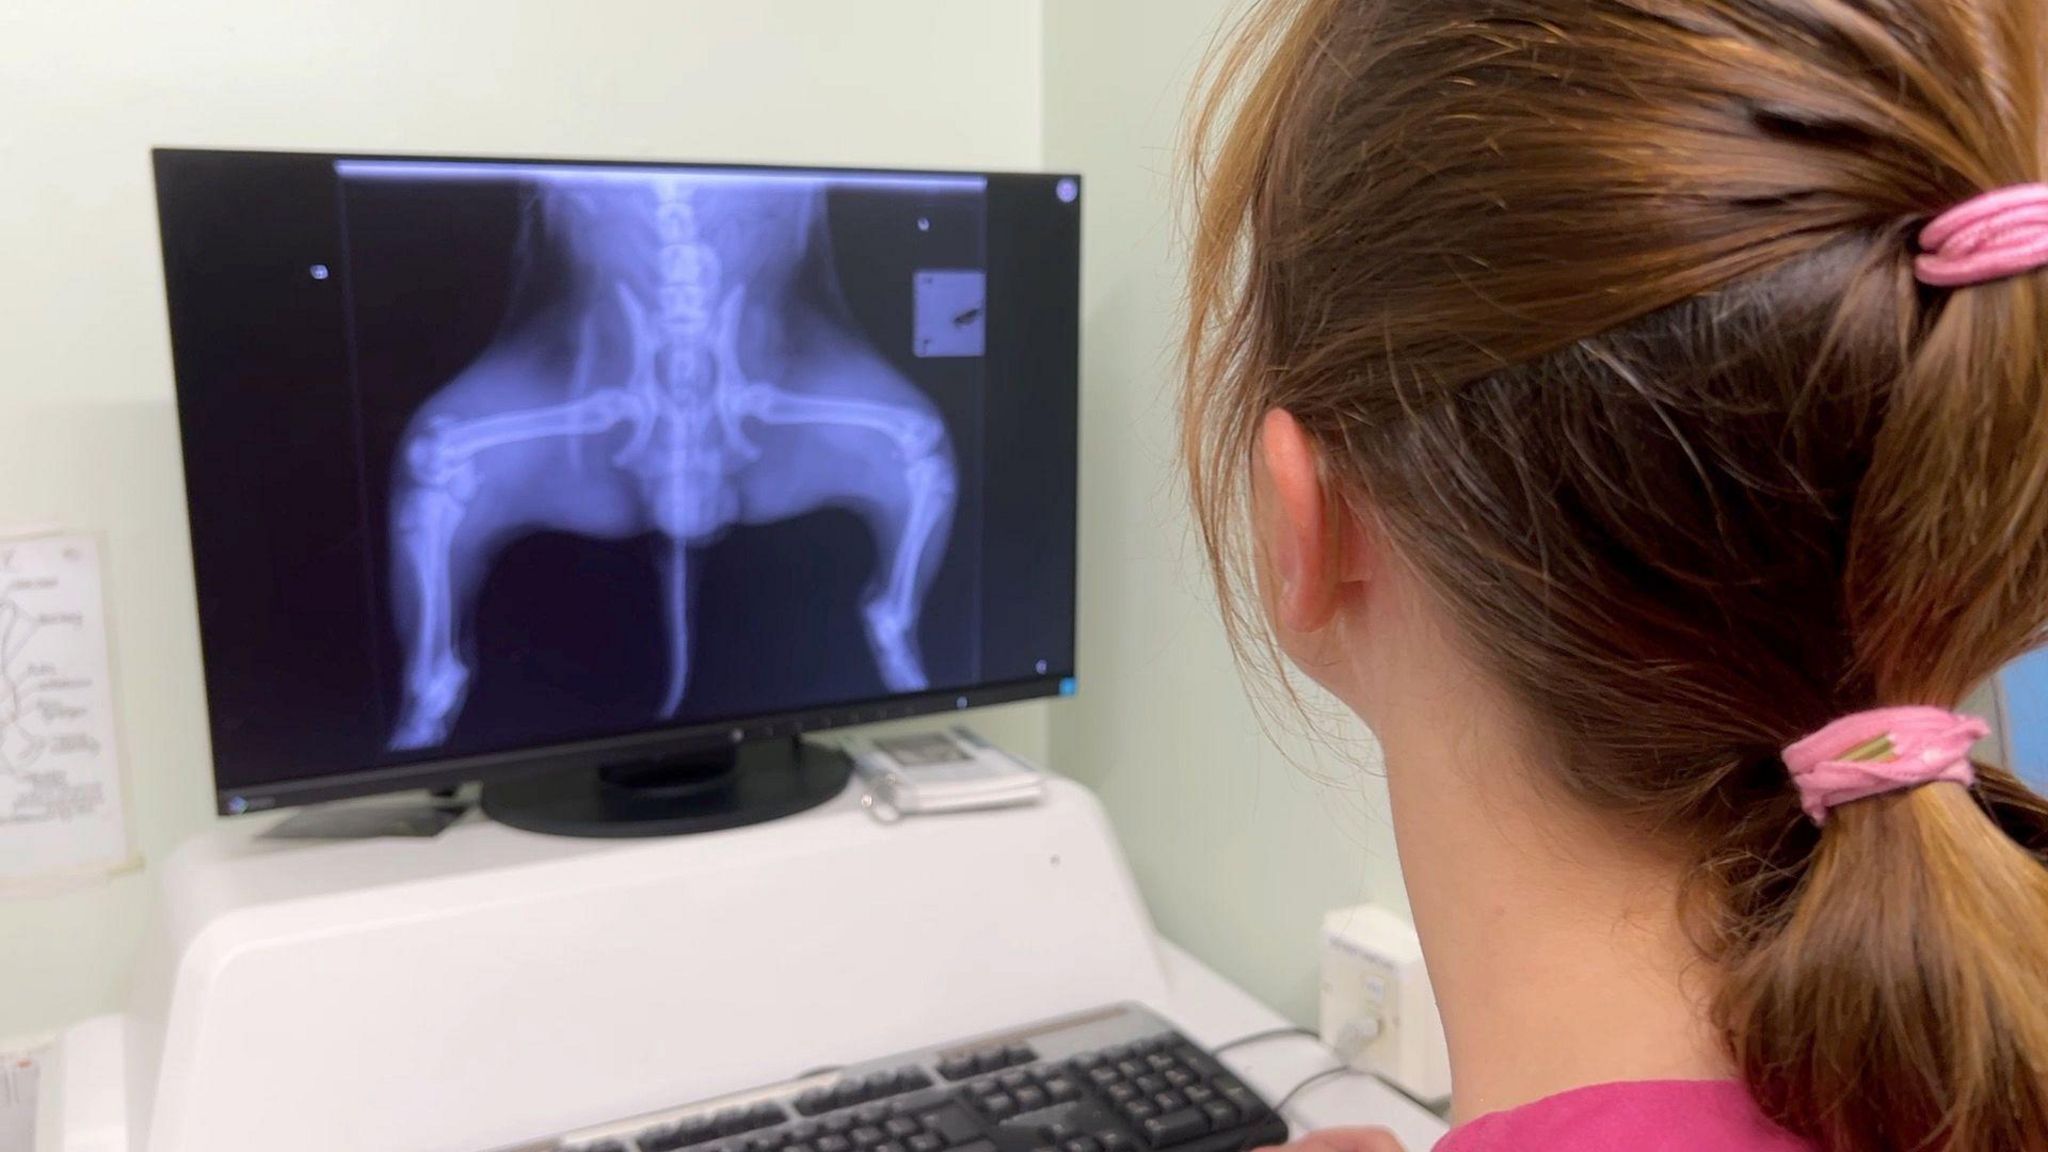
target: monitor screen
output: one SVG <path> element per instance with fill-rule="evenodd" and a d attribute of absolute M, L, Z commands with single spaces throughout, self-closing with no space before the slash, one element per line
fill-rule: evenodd
<path fill-rule="evenodd" d="M 2048 650 L 2038 650 L 2007 664 L 1997 677 L 1998 718 L 2000 723 L 2003 765 L 2035 790 L 2048 795 Z"/>
<path fill-rule="evenodd" d="M 582 753 L 606 755 L 759 737 L 1072 690 L 1080 185 L 1067 176 L 440 159 L 163 150 L 155 160 L 216 784 L 224 811 L 456 781 Z"/>

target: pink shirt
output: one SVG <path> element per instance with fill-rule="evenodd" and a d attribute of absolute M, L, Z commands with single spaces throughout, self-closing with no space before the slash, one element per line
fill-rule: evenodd
<path fill-rule="evenodd" d="M 1511 1110 L 1485 1115 L 1455 1128 L 1436 1145 L 1435 1152 L 1814 1152 L 1813 1146 L 1778 1127 L 1762 1115 L 1741 1084 L 1731 1081 L 1645 1081 L 1604 1084 L 1569 1091 Z"/>

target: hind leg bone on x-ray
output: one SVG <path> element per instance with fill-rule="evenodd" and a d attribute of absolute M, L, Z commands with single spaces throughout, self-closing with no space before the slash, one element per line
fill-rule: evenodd
<path fill-rule="evenodd" d="M 930 415 L 863 401 L 836 397 L 794 394 L 771 386 L 750 383 L 733 388 L 724 397 L 734 413 L 770 426 L 835 425 L 867 429 L 889 437 L 901 458 L 910 501 L 903 532 L 878 590 L 861 606 L 869 641 L 885 683 L 894 691 L 918 691 L 930 686 L 913 638 L 919 580 L 937 529 L 953 506 L 958 486 L 943 454 L 943 427 Z"/>
<path fill-rule="evenodd" d="M 467 689 L 470 672 L 455 650 L 455 610 L 449 566 L 454 535 L 479 487 L 478 457 L 492 448 L 550 438 L 594 436 L 629 422 L 637 426 L 645 421 L 644 403 L 624 390 L 607 390 L 558 406 L 467 420 L 439 417 L 406 445 L 406 467 L 413 482 L 400 497 L 395 517 L 402 562 L 415 581 L 416 605 L 412 635 L 407 637 L 407 706 L 392 745 L 401 748 L 428 746 L 443 739 Z"/>

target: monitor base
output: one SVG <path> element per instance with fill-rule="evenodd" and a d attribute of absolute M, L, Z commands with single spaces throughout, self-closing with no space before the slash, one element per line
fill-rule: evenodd
<path fill-rule="evenodd" d="M 553 835 L 600 838 L 654 837 L 714 831 L 769 821 L 818 806 L 840 794 L 852 773 L 849 757 L 835 748 L 794 738 L 745 743 L 705 753 L 592 768 L 538 773 L 483 785 L 480 805 L 487 816 L 510 827 Z"/>

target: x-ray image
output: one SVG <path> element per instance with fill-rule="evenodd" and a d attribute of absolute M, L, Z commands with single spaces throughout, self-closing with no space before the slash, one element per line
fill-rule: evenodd
<path fill-rule="evenodd" d="M 585 727 L 647 725 L 731 710 L 734 693 L 792 709 L 827 699 L 919 691 L 972 679 L 976 570 L 971 549 L 954 547 L 957 525 L 974 510 L 983 317 L 980 189 L 976 180 L 847 178 L 779 173 L 354 161 L 341 164 L 355 295 L 390 314 L 357 318 L 356 370 L 371 473 L 386 476 L 381 580 L 392 642 L 390 751 L 453 747 L 466 725 L 489 728 L 489 743 L 522 734 L 521 694 L 547 675 L 583 698 Z M 779 691 L 748 681 L 777 660 L 818 664 Z M 829 636 L 858 633 L 859 657 L 833 656 Z"/>

